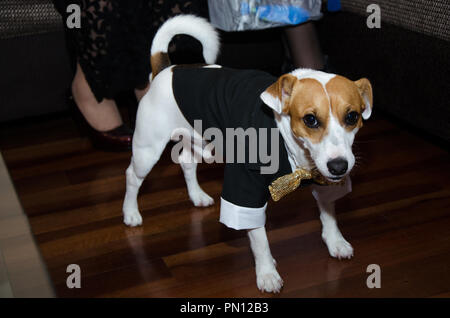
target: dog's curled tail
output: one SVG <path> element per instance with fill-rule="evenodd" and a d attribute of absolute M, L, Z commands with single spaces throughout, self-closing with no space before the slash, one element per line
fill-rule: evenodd
<path fill-rule="evenodd" d="M 151 55 L 152 79 L 160 72 L 171 64 L 168 54 L 168 46 L 173 37 L 179 34 L 185 34 L 193 37 L 201 42 L 203 49 L 203 54 L 206 64 L 214 64 L 218 54 L 220 45 L 218 33 L 210 23 L 203 18 L 192 15 L 178 15 L 166 21 L 158 30 L 152 42 Z"/>

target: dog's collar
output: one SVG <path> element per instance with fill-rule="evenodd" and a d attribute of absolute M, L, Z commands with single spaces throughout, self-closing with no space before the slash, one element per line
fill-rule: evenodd
<path fill-rule="evenodd" d="M 278 201 L 283 197 L 288 194 L 296 190 L 300 185 L 302 180 L 310 179 L 314 182 L 320 185 L 341 185 L 345 183 L 345 179 L 338 182 L 332 182 L 328 181 L 325 177 L 316 170 L 311 171 L 307 169 L 302 168 L 297 168 L 294 172 L 280 177 L 273 181 L 269 187 L 269 191 L 273 200 Z"/>

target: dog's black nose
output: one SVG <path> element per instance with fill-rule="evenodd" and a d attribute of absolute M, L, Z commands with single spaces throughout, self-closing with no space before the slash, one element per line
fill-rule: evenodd
<path fill-rule="evenodd" d="M 339 158 L 334 159 L 327 162 L 327 166 L 331 174 L 339 176 L 342 175 L 347 171 L 348 167 L 348 161 L 343 158 L 339 157 Z"/>

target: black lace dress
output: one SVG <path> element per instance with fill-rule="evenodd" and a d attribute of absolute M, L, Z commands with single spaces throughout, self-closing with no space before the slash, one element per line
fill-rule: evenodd
<path fill-rule="evenodd" d="M 70 50 L 82 68 L 88 83 L 99 103 L 104 98 L 113 98 L 121 92 L 136 88 L 143 88 L 147 85 L 150 72 L 150 49 L 152 38 L 161 24 L 170 17 L 183 13 L 189 13 L 207 17 L 207 0 L 202 0 L 53 0 L 55 7 L 61 14 L 65 25 L 69 13 L 65 12 L 69 4 L 78 4 L 81 9 L 81 29 L 66 29 L 66 36 Z"/>

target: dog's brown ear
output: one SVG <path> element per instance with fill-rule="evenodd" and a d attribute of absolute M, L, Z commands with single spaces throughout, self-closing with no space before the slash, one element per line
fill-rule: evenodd
<path fill-rule="evenodd" d="M 290 74 L 286 74 L 281 76 L 278 80 L 266 89 L 260 96 L 264 103 L 266 104 L 276 112 L 279 114 L 282 112 L 287 112 L 288 101 L 291 96 L 293 91 L 294 85 L 298 79 L 294 76 Z"/>
<path fill-rule="evenodd" d="M 373 96 L 372 87 L 370 81 L 366 78 L 362 78 L 356 81 L 355 82 L 355 83 L 364 101 L 364 109 L 362 113 L 362 115 L 363 119 L 367 120 L 371 115 L 373 106 Z"/>

